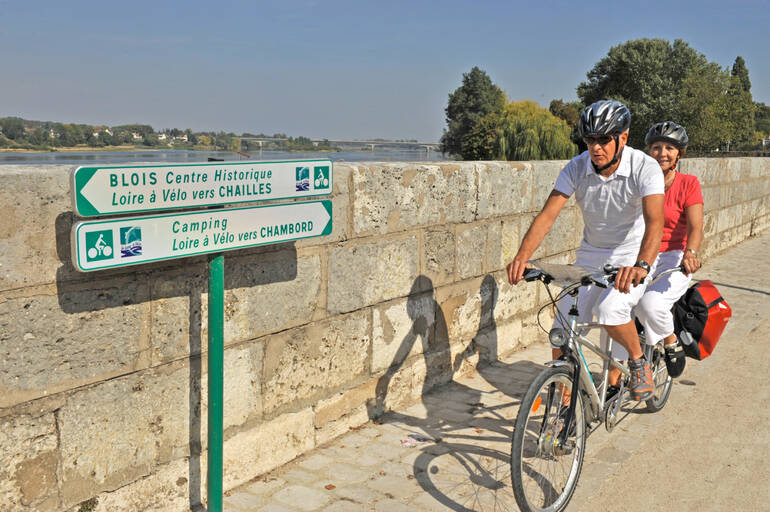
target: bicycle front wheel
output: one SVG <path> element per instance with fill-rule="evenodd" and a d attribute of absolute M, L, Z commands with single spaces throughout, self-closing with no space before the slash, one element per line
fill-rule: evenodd
<path fill-rule="evenodd" d="M 511 478 L 516 501 L 522 511 L 554 512 L 564 510 L 569 502 L 575 490 L 583 463 L 586 438 L 586 424 L 584 403 L 580 392 L 571 398 L 576 400 L 574 421 L 565 443 L 559 443 L 559 434 L 564 426 L 573 379 L 569 369 L 564 367 L 546 368 L 531 384 L 521 403 L 513 433 L 511 459 Z"/>
<path fill-rule="evenodd" d="M 654 388 L 654 393 L 645 403 L 649 412 L 656 412 L 662 409 L 665 405 L 670 395 L 673 381 L 668 372 L 665 361 L 662 342 L 653 348 L 651 366 Z"/>

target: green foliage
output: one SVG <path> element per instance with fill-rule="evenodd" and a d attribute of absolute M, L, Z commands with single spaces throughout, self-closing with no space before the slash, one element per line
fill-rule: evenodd
<path fill-rule="evenodd" d="M 24 125 L 22 120 L 18 118 L 5 118 L 1 124 L 3 135 L 9 139 L 14 140 L 21 140 L 25 135 L 25 130 Z"/>
<path fill-rule="evenodd" d="M 567 103 L 560 99 L 558 100 L 555 99 L 550 102 L 549 110 L 553 115 L 565 121 L 571 129 L 576 129 L 580 115 L 584 107 L 582 103 L 578 101 Z"/>
<path fill-rule="evenodd" d="M 716 64 L 711 63 L 691 72 L 681 85 L 680 92 L 678 99 L 679 109 L 678 122 L 684 125 L 690 138 L 689 147 L 696 150 L 712 150 L 718 148 L 722 142 L 730 139 L 732 127 L 730 123 L 724 122 L 728 115 L 728 107 L 726 102 L 721 100 L 726 96 L 731 82 L 728 74 Z"/>
<path fill-rule="evenodd" d="M 770 136 L 770 106 L 767 105 L 761 102 L 755 102 L 755 131 L 757 132 L 766 138 Z"/>
<path fill-rule="evenodd" d="M 445 110 L 446 115 L 447 129 L 442 136 L 441 141 L 442 152 L 455 155 L 463 155 L 463 142 L 468 134 L 481 119 L 489 114 L 502 112 L 506 99 L 502 90 L 494 84 L 486 73 L 477 67 L 473 67 L 469 73 L 463 74 L 462 85 L 452 93 L 449 94 L 448 104 Z"/>
<path fill-rule="evenodd" d="M 751 86 L 748 69 L 742 57 L 737 56 L 731 71 L 731 81 L 726 100 L 729 109 L 728 116 L 733 125 L 732 139 L 736 144 L 736 149 L 750 149 L 754 144 L 755 116 L 755 107 L 750 90 Z"/>
<path fill-rule="evenodd" d="M 565 121 L 558 118 L 532 101 L 527 100 L 520 102 L 512 102 L 506 105 L 502 113 L 490 113 L 479 121 L 463 141 L 463 158 L 467 160 L 486 160 L 490 159 L 516 161 L 529 160 L 564 159 L 575 156 L 577 148 L 570 139 L 571 129 Z"/>
<path fill-rule="evenodd" d="M 94 497 L 88 500 L 81 502 L 79 507 L 78 512 L 93 512 L 98 504 L 98 499 Z"/>
<path fill-rule="evenodd" d="M 586 105 L 601 99 L 615 99 L 623 102 L 631 109 L 632 121 L 628 144 L 634 147 L 643 147 L 645 134 L 650 126 L 663 120 L 673 120 L 684 125 L 690 137 L 690 147 L 697 150 L 713 150 L 731 140 L 733 148 L 750 145 L 754 138 L 754 107 L 751 97 L 748 71 L 744 59 L 737 57 L 731 73 L 712 62 L 678 38 L 672 44 L 663 39 L 637 39 L 615 46 L 587 74 L 588 80 L 577 87 L 578 95 Z"/>
<path fill-rule="evenodd" d="M 616 99 L 627 105 L 631 111 L 632 121 L 629 137 L 629 145 L 640 148 L 644 146 L 644 136 L 651 125 L 667 119 L 677 119 L 677 97 L 684 81 L 691 72 L 707 64 L 706 58 L 679 38 L 672 44 L 663 39 L 644 39 L 630 40 L 611 48 L 607 56 L 601 59 L 587 74 L 588 81 L 580 83 L 576 91 L 584 104 L 588 105 L 602 99 Z"/>
<path fill-rule="evenodd" d="M 749 77 L 749 72 L 744 59 L 740 56 L 737 56 L 732 67 L 731 76 L 735 77 L 739 80 L 741 89 L 746 92 L 750 92 L 751 87 L 751 83 Z"/>

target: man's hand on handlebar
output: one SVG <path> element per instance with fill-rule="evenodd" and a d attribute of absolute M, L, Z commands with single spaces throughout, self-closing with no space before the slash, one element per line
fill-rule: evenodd
<path fill-rule="evenodd" d="M 642 283 L 643 283 L 648 274 L 646 270 L 639 267 L 626 266 L 624 267 L 620 267 L 614 281 L 614 288 L 623 293 L 629 293 L 632 285 L 637 286 Z"/>
<path fill-rule="evenodd" d="M 507 273 L 509 284 L 514 285 L 519 283 L 523 278 L 523 274 L 526 269 L 532 267 L 524 260 L 519 260 L 515 259 L 507 265 Z"/>

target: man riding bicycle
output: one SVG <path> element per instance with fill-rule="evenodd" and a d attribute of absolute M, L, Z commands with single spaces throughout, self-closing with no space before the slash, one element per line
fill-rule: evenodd
<path fill-rule="evenodd" d="M 577 131 L 588 147 L 587 151 L 572 159 L 561 171 L 543 208 L 531 224 L 514 259 L 507 265 L 508 279 L 512 285 L 521 281 L 529 259 L 544 239 L 564 205 L 573 194 L 582 213 L 585 228 L 575 264 L 598 273 L 606 263 L 620 267 L 613 288 L 603 289 L 596 286 L 583 287 L 580 291 L 579 322 L 587 322 L 594 316 L 610 336 L 628 351 L 631 376 L 629 388 L 635 400 L 647 400 L 654 391 L 650 366 L 643 356 L 631 311 L 645 292 L 644 278 L 651 273 L 650 262 L 655 262 L 661 242 L 664 220 L 664 182 L 661 169 L 657 162 L 643 152 L 626 145 L 631 119 L 629 110 L 621 102 L 603 100 L 593 104 L 582 111 Z M 553 326 L 565 328 L 569 305 L 563 300 Z M 553 358 L 558 358 L 562 351 L 553 347 Z"/>

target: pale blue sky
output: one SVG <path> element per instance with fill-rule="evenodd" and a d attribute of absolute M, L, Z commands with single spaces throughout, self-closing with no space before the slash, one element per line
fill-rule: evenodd
<path fill-rule="evenodd" d="M 754 100 L 770 103 L 770 2 L 763 0 L 659 2 L 540 2 L 464 1 L 423 2 L 417 1 L 227 1 L 148 2 L 0 0 L 0 117 L 12 115 L 30 119 L 112 125 L 139 122 L 151 124 L 156 130 L 166 128 L 262 132 L 332 138 L 415 138 L 434 142 L 441 136 L 448 93 L 459 87 L 462 74 L 477 64 L 514 100 L 532 99 L 546 107 L 553 98 L 576 99 L 576 86 L 611 46 L 640 37 L 682 38 L 712 61 L 730 67 L 738 54 L 744 57 L 749 68 Z"/>

